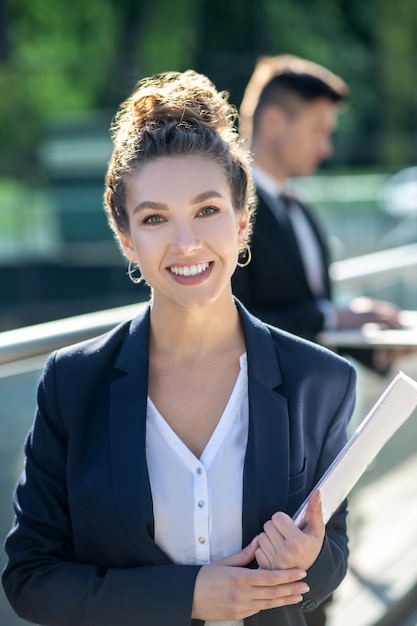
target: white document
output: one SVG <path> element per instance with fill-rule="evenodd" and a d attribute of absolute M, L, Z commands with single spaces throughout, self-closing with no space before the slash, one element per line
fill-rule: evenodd
<path fill-rule="evenodd" d="M 323 511 L 325 525 L 353 487 L 385 444 L 412 413 L 417 404 L 417 382 L 400 371 L 386 389 L 333 462 L 318 482 L 313 490 L 320 489 Z M 303 503 L 293 518 L 297 526 L 303 528 L 307 522 L 307 508 L 308 497 Z"/>

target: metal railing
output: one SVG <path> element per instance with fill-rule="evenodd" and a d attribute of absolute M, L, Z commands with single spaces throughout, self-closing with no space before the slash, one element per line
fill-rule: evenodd
<path fill-rule="evenodd" d="M 40 355 L 47 353 L 56 348 L 86 339 L 110 329 L 120 322 L 130 319 L 146 305 L 142 303 L 114 308 L 16 329 L 0 333 L 0 364 Z M 414 244 L 337 262 L 331 265 L 331 273 L 336 293 L 355 291 L 356 295 L 365 292 L 368 285 L 374 286 L 377 281 L 401 281 L 408 272 L 417 270 L 417 244 Z"/>
<path fill-rule="evenodd" d="M 119 323 L 130 319 L 141 311 L 146 304 L 146 302 L 71 317 L 7 331 L 0 333 L 0 365 L 45 354 L 57 348 L 84 340 L 109 330 Z"/>
<path fill-rule="evenodd" d="M 409 245 L 360 256 L 336 262 L 332 264 L 330 271 L 331 277 L 335 287 L 338 290 L 352 290 L 356 293 L 360 292 L 370 281 L 374 285 L 380 282 L 385 282 L 399 278 L 403 279 L 405 274 L 411 269 L 417 268 L 417 244 L 411 244 Z"/>

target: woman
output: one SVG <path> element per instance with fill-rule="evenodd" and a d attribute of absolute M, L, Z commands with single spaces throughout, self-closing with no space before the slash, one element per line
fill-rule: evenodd
<path fill-rule="evenodd" d="M 184 626 L 190 623 L 304 625 L 303 611 L 313 608 L 334 590 L 346 572 L 347 544 L 344 505 L 324 529 L 318 492 L 310 501 L 308 525 L 300 531 L 290 519 L 345 442 L 347 422 L 353 409 L 355 374 L 350 364 L 328 351 L 267 326 L 249 314 L 231 295 L 231 278 L 237 263 L 247 262 L 252 190 L 247 161 L 234 130 L 234 110 L 207 78 L 189 71 L 162 75 L 140 82 L 132 95 L 122 105 L 113 125 L 114 150 L 106 178 L 105 203 L 109 221 L 128 260 L 131 279 L 140 280 L 136 272 L 152 287 L 152 299 L 144 314 L 100 337 L 56 352 L 49 359 L 39 386 L 37 414 L 26 444 L 26 467 L 15 493 L 16 520 L 5 547 L 10 558 L 2 579 L 10 602 L 20 617 L 43 625 L 104 626 Z"/>

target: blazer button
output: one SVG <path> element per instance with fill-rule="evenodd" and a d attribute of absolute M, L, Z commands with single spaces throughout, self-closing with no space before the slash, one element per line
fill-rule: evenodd
<path fill-rule="evenodd" d="M 300 605 L 300 609 L 303 611 L 308 612 L 313 610 L 317 608 L 318 606 L 318 604 L 312 600 L 304 600 Z"/>

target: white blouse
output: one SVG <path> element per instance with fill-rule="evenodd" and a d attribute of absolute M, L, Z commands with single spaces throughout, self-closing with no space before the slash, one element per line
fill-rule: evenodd
<path fill-rule="evenodd" d="M 248 401 L 247 359 L 245 353 L 240 358 L 240 371 L 225 409 L 211 437 L 199 459 L 189 450 L 168 424 L 148 396 L 146 439 L 147 462 L 152 494 L 156 544 L 169 555 L 174 563 L 204 565 L 239 551 L 242 546 L 242 523 L 243 469 L 247 442 L 249 414 Z M 243 620 L 206 622 L 206 626 L 243 626 Z"/>

